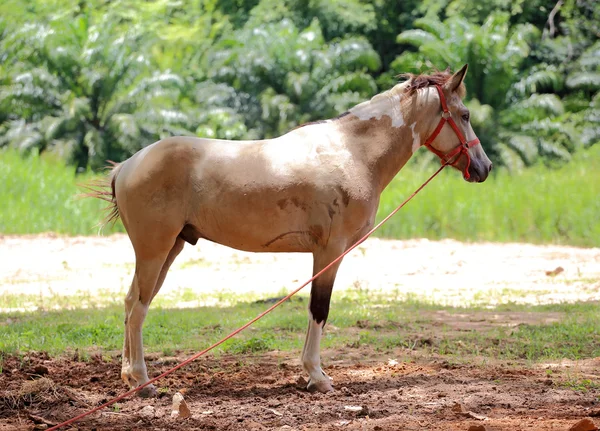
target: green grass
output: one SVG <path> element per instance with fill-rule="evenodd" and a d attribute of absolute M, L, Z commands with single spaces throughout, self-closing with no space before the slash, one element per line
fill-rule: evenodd
<path fill-rule="evenodd" d="M 600 198 L 600 145 L 576 154 L 573 161 L 559 170 L 538 166 L 510 176 L 506 170 L 493 171 L 491 176 L 484 184 L 467 184 L 458 172 L 448 168 L 375 235 L 382 237 L 397 238 L 423 237 L 432 239 L 449 238 L 470 241 L 514 241 L 594 246 L 600 246 Z M 14 151 L 2 151 L 0 155 L 0 182 L 4 185 L 0 190 L 0 234 L 26 234 L 52 231 L 71 235 L 80 234 L 89 235 L 97 233 L 104 202 L 92 199 L 77 199 L 76 195 L 82 191 L 76 185 L 95 177 L 90 174 L 75 176 L 73 168 L 65 166 L 56 161 L 37 156 L 22 158 Z M 383 218 L 423 182 L 433 170 L 433 165 L 419 171 L 414 162 L 401 171 L 382 196 L 378 219 Z M 122 225 L 118 223 L 114 228 L 106 228 L 105 232 L 122 231 Z"/>
<path fill-rule="evenodd" d="M 464 181 L 458 172 L 448 168 L 376 234 L 381 237 L 400 238 L 426 237 L 431 239 L 452 238 L 471 241 L 523 242 L 567 244 L 581 246 L 600 246 L 600 169 L 600 145 L 576 154 L 572 162 L 558 169 L 537 166 L 513 175 L 504 170 L 495 170 L 486 182 L 479 184 L 471 184 Z M 402 170 L 382 196 L 377 219 L 383 218 L 430 175 L 430 169 L 423 172 Z"/>
<path fill-rule="evenodd" d="M 77 196 L 86 191 L 77 186 L 100 176 L 90 173 L 75 175 L 75 168 L 66 166 L 61 162 L 50 158 L 33 155 L 23 158 L 15 151 L 2 150 L 0 154 L 0 199 L 0 234 L 29 234 L 51 232 L 73 235 L 93 235 L 97 233 L 104 214 L 102 210 L 107 203 L 97 199 L 82 199 Z M 107 227 L 104 232 L 123 231 L 122 225 L 119 221 L 113 228 Z"/>
<path fill-rule="evenodd" d="M 577 359 L 600 356 L 600 320 L 599 305 L 595 303 L 564 304 L 529 307 L 514 305 L 504 305 L 493 310 L 476 309 L 478 320 L 501 312 L 560 313 L 560 321 L 550 324 L 523 324 L 513 328 L 490 324 L 471 330 L 449 325 L 439 319 L 439 310 L 452 315 L 473 314 L 474 308 L 455 308 L 414 301 L 393 301 L 389 297 L 354 291 L 341 294 L 333 303 L 325 337 L 322 344 L 324 348 L 357 348 L 365 346 L 384 352 L 400 347 L 459 358 L 476 356 L 533 361 L 564 358 Z M 24 354 L 29 351 L 46 351 L 53 355 L 68 353 L 77 349 L 83 357 L 99 353 L 109 355 L 120 350 L 123 339 L 123 310 L 121 305 L 112 305 L 105 308 L 96 308 L 26 313 L 0 313 L 3 335 L 0 339 L 0 351 L 4 354 Z M 197 351 L 218 340 L 265 309 L 266 304 L 243 302 L 236 302 L 229 307 L 201 307 L 190 309 L 179 309 L 152 307 L 147 318 L 144 331 L 146 351 L 170 355 L 178 351 Z M 307 297 L 298 297 L 282 306 L 248 329 L 218 348 L 217 353 L 258 353 L 270 350 L 299 352 L 303 345 L 307 323 Z"/>

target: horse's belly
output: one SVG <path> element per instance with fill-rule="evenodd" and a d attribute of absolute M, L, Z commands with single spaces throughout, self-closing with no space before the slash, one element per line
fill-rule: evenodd
<path fill-rule="evenodd" d="M 257 227 L 247 226 L 244 230 L 222 220 L 218 229 L 202 228 L 197 230 L 202 233 L 198 237 L 243 251 L 254 252 L 309 252 L 313 250 L 315 244 L 313 238 L 308 230 L 299 229 L 293 230 L 289 227 L 275 228 L 271 228 L 266 231 Z"/>
<path fill-rule="evenodd" d="M 194 226 L 198 233 L 198 238 L 202 238 L 240 250 L 254 252 L 311 252 L 322 240 L 324 229 L 318 222 L 311 224 L 306 222 L 306 215 L 301 213 L 297 214 L 286 213 L 278 208 L 277 210 L 260 212 L 241 207 L 234 211 L 225 211 L 221 208 L 207 213 L 195 222 Z"/>

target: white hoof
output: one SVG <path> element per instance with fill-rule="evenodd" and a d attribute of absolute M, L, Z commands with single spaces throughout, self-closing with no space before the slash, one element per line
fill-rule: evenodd
<path fill-rule="evenodd" d="M 310 392 L 314 392 L 327 393 L 332 392 L 335 390 L 334 389 L 329 378 L 326 378 L 326 380 L 321 380 L 315 381 L 311 380 L 310 379 L 306 389 Z"/>

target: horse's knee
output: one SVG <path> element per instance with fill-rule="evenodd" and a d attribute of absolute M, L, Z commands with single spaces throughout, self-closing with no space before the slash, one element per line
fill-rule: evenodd
<path fill-rule="evenodd" d="M 142 325 L 148 312 L 149 305 L 143 303 L 139 300 L 136 300 L 130 308 L 128 314 L 125 319 L 127 323 L 131 326 L 137 327 Z"/>

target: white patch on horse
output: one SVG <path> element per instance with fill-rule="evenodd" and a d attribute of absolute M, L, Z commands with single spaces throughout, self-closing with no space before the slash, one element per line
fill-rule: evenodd
<path fill-rule="evenodd" d="M 392 127 L 400 127 L 404 125 L 404 120 L 401 108 L 402 95 L 395 91 L 390 90 L 390 91 L 374 96 L 371 100 L 362 103 L 350 109 L 349 112 L 362 120 L 369 120 L 373 118 L 379 120 L 384 116 L 388 116 L 392 121 Z"/>
<path fill-rule="evenodd" d="M 263 152 L 268 160 L 271 168 L 276 174 L 288 174 L 297 170 L 305 170 L 307 166 L 312 166 L 314 175 L 328 175 L 331 171 L 323 172 L 321 167 L 325 165 L 348 170 L 353 162 L 353 154 L 349 149 L 334 122 L 308 125 L 294 130 L 282 137 L 275 138 L 265 142 Z"/>
<path fill-rule="evenodd" d="M 322 323 L 317 323 L 313 318 L 311 313 L 309 311 L 309 326 L 304 348 L 302 358 L 303 366 L 309 375 L 310 377 L 310 381 L 314 384 L 318 384 L 318 382 L 326 382 L 330 384 L 330 379 L 323 371 L 321 367 L 319 348 L 322 335 L 323 325 Z"/>
<path fill-rule="evenodd" d="M 420 135 L 414 131 L 417 122 L 413 122 L 410 126 L 411 131 L 413 140 L 412 151 L 414 153 L 419 149 L 421 145 L 420 140 Z"/>

